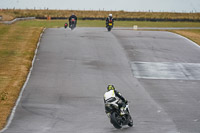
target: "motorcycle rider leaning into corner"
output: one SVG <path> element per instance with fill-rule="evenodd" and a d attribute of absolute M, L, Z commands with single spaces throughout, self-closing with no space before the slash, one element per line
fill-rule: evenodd
<path fill-rule="evenodd" d="M 114 26 L 114 20 L 111 13 L 110 15 L 109 13 L 109 15 L 106 20 L 106 27 L 108 27 L 109 22 L 112 22 Z"/>
<path fill-rule="evenodd" d="M 69 18 L 69 25 L 70 27 L 72 18 L 74 18 L 76 20 L 75 23 L 76 25 L 77 23 L 77 18 L 74 14 L 73 12 L 72 14 Z"/>
<path fill-rule="evenodd" d="M 124 114 L 124 109 L 128 101 L 115 89 L 114 85 L 108 85 L 107 90 L 107 92 L 105 92 L 104 97 L 104 103 L 109 102 L 107 101 L 112 101 L 112 102 L 118 99 L 115 97 L 117 97 L 123 101 L 121 102 L 119 102 L 118 105 L 120 109 L 120 115 L 124 115 L 125 113 Z M 108 117 L 110 118 L 110 112 L 106 109 L 106 105 L 105 107 L 105 111 Z"/>

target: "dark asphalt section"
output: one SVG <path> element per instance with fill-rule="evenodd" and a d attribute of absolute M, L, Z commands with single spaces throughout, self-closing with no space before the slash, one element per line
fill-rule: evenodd
<path fill-rule="evenodd" d="M 4 133 L 103 133 L 111 133 L 115 132 L 120 133 L 187 133 L 200 133 L 200 115 L 200 83 L 198 80 L 162 79 L 141 79 L 135 78 L 131 68 L 131 62 L 163 62 L 186 63 L 200 63 L 200 49 L 187 40 L 169 32 L 116 30 L 109 32 L 104 28 L 78 28 L 73 31 L 62 28 L 46 29 L 42 37 L 36 60 L 28 83 L 15 113 L 14 119 L 9 127 Z M 104 112 L 103 95 L 108 84 L 114 84 L 118 90 L 130 101 L 130 108 L 132 117 L 133 117 L 135 126 L 131 128 L 126 127 L 120 130 L 115 129 L 110 123 Z"/>

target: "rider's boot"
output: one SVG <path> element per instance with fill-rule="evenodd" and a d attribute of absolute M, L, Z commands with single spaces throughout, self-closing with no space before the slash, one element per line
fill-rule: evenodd
<path fill-rule="evenodd" d="M 120 115 L 124 115 L 125 114 L 124 109 L 124 107 L 121 107 L 120 110 Z"/>
<path fill-rule="evenodd" d="M 109 119 L 111 115 L 110 113 L 106 113 L 108 117 Z"/>

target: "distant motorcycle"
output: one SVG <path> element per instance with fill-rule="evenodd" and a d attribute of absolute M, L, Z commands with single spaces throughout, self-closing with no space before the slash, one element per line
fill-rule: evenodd
<path fill-rule="evenodd" d="M 113 21 L 111 20 L 109 20 L 108 25 L 107 23 L 107 27 L 106 25 L 108 31 L 112 31 L 111 30 L 113 27 Z"/>
<path fill-rule="evenodd" d="M 68 24 L 66 22 L 64 25 L 65 30 L 68 26 Z"/>
<path fill-rule="evenodd" d="M 106 108 L 107 111 L 108 109 L 110 113 L 111 111 L 110 119 L 111 125 L 112 123 L 114 127 L 118 129 L 122 128 L 122 126 L 127 125 L 130 127 L 134 126 L 133 125 L 133 121 L 132 118 L 130 114 L 129 108 L 129 104 L 127 103 L 126 102 L 126 106 L 124 110 L 125 114 L 124 115 L 120 115 L 120 111 L 119 109 L 118 102 L 122 102 L 120 101 L 115 101 L 111 102 L 108 102 L 105 104 Z"/>
<path fill-rule="evenodd" d="M 76 22 L 75 18 L 72 18 L 70 24 L 69 29 L 70 27 L 72 31 L 76 26 Z"/>

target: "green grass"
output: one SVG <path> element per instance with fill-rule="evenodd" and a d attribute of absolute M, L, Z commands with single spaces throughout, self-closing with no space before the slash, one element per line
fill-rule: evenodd
<path fill-rule="evenodd" d="M 66 22 L 69 23 L 68 20 L 32 20 L 28 21 L 25 21 L 17 22 L 17 25 L 27 27 L 42 27 L 51 28 L 64 27 L 64 25 Z M 86 20 L 78 20 L 77 27 L 105 27 L 105 21 L 95 20 L 90 21 Z"/>
<path fill-rule="evenodd" d="M 140 27 L 200 27 L 200 23 L 198 22 L 155 22 L 139 21 L 116 21 L 115 24 L 116 27 L 133 27 L 133 25 L 138 25 Z"/>
<path fill-rule="evenodd" d="M 65 22 L 67 21 L 63 20 L 50 20 L 52 21 L 46 20 L 30 20 L 26 21 L 23 21 L 17 22 L 17 25 L 25 27 L 43 27 L 50 28 L 63 27 Z"/>
<path fill-rule="evenodd" d="M 140 27 L 200 27 L 200 23 L 198 22 L 156 22 L 138 21 L 115 21 L 114 26 L 115 27 L 133 27 L 133 25 L 137 25 Z M 26 27 L 43 27 L 50 28 L 63 27 L 66 22 L 68 23 L 68 20 L 31 20 L 29 21 L 25 21 L 17 22 L 18 25 Z M 105 21 L 99 20 L 78 20 L 77 27 L 105 27 Z"/>
<path fill-rule="evenodd" d="M 1 26 L 0 35 L 0 36 L 7 33 L 10 27 L 8 27 L 4 25 L 0 25 Z"/>

